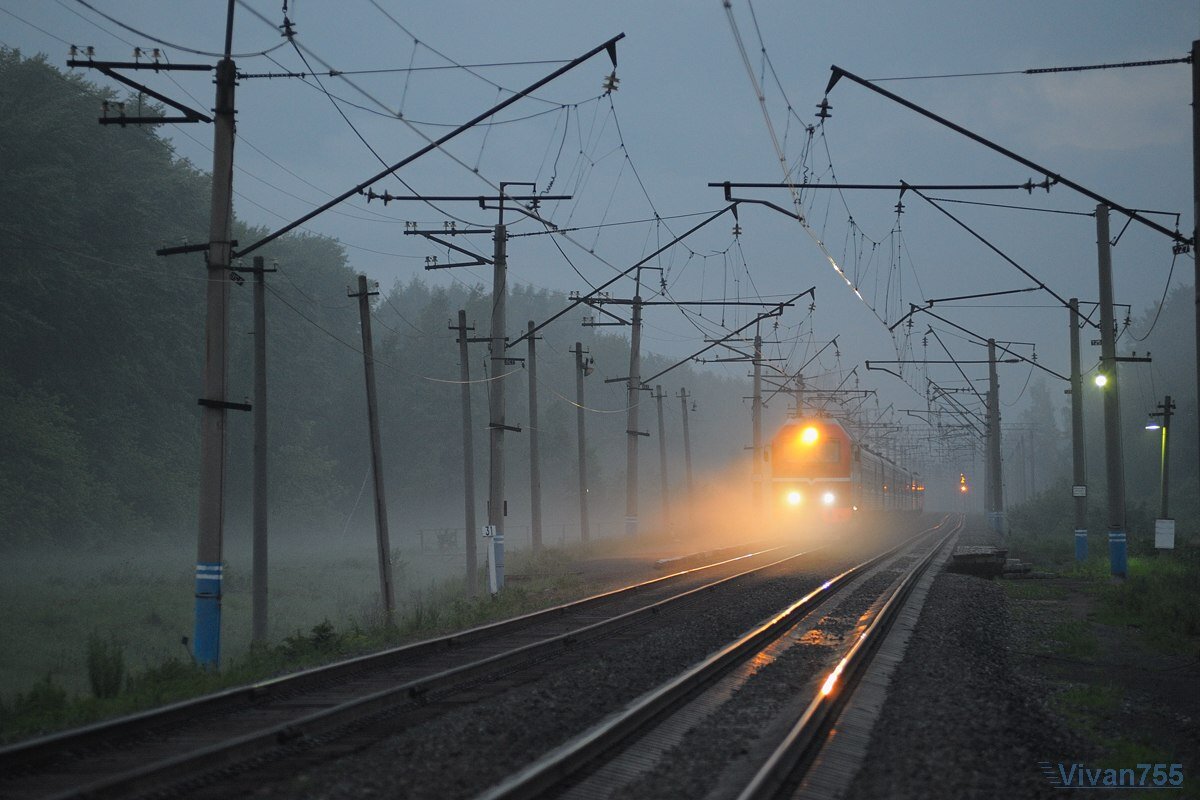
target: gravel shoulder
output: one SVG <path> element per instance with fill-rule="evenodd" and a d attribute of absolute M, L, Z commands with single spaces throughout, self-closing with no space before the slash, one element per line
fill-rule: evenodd
<path fill-rule="evenodd" d="M 936 579 L 904 659 L 893 678 L 891 692 L 871 738 L 867 762 L 848 789 L 848 798 L 942 798 L 1061 797 L 1064 790 L 1053 787 L 1041 772 L 1040 762 L 1106 768 L 1133 768 L 1139 763 L 1182 763 L 1186 782 L 1172 797 L 1200 797 L 1200 664 L 1193 655 L 1164 653 L 1147 645 L 1137 628 L 1102 624 L 1097 618 L 1097 593 L 1083 581 L 1069 578 L 990 580 L 944 572 Z M 994 544 L 989 532 L 973 528 L 959 544 Z"/>
<path fill-rule="evenodd" d="M 1052 797 L 1059 793 L 1043 778 L 1039 762 L 1076 762 L 1086 755 L 1085 744 L 1053 714 L 1045 687 L 1026 676 L 1025 663 L 1013 653 L 1024 652 L 1023 634 L 1012 618 L 1007 594 L 997 581 L 944 572 L 934 582 L 903 661 L 893 676 L 889 698 L 871 736 L 866 764 L 849 787 L 848 798 L 951 798 Z M 965 532 L 959 544 L 988 544 L 988 533 L 974 529 Z"/>

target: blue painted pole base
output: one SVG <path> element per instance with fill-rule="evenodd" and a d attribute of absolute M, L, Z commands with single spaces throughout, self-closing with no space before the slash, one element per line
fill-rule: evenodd
<path fill-rule="evenodd" d="M 1127 544 L 1125 532 L 1113 530 L 1109 532 L 1109 545 L 1110 571 L 1112 576 L 1123 578 L 1127 576 Z"/>
<path fill-rule="evenodd" d="M 199 562 L 196 567 L 195 606 L 195 623 L 193 643 L 193 657 L 201 667 L 214 669 L 218 668 L 220 651 L 221 595 L 223 566 L 219 563 L 207 563 Z"/>
<path fill-rule="evenodd" d="M 989 511 L 987 514 L 988 527 L 993 531 L 999 534 L 1005 534 L 1005 516 L 1004 512 L 993 512 Z"/>
<path fill-rule="evenodd" d="M 1088 534 L 1086 529 L 1075 529 L 1074 534 L 1074 544 L 1075 560 L 1078 562 L 1086 561 L 1088 557 Z"/>

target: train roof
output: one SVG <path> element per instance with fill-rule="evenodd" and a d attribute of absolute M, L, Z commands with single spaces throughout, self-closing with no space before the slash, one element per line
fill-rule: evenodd
<path fill-rule="evenodd" d="M 919 477 L 919 473 L 900 464 L 893 459 L 859 441 L 840 420 L 831 416 L 796 416 L 788 419 L 781 428 L 808 425 L 835 426 L 842 431 L 853 444 L 871 454 L 882 461 L 907 472 L 914 477 Z"/>

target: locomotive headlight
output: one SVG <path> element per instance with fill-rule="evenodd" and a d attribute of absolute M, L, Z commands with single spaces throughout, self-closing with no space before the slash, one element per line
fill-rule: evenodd
<path fill-rule="evenodd" d="M 836 499 L 834 492 L 826 491 L 822 496 L 822 501 L 826 506 L 833 505 Z"/>
<path fill-rule="evenodd" d="M 787 493 L 786 498 L 785 497 L 787 503 L 792 506 L 797 506 L 801 503 L 802 497 L 799 491 L 792 491 Z"/>
<path fill-rule="evenodd" d="M 819 432 L 817 428 L 813 426 L 809 426 L 804 428 L 801 434 L 801 442 L 806 445 L 811 445 L 816 443 L 819 438 Z"/>

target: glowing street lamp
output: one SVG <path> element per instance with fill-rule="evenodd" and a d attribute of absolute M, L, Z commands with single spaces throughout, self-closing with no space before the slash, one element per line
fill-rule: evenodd
<path fill-rule="evenodd" d="M 1155 524 L 1155 547 L 1163 549 L 1174 549 L 1174 520 L 1169 518 L 1168 494 L 1169 486 L 1169 443 L 1168 434 L 1171 416 L 1175 406 L 1168 394 L 1163 403 L 1156 406 L 1160 411 L 1150 413 L 1150 421 L 1144 426 L 1148 430 L 1161 430 L 1160 473 L 1160 489 L 1161 493 L 1160 514 Z"/>

